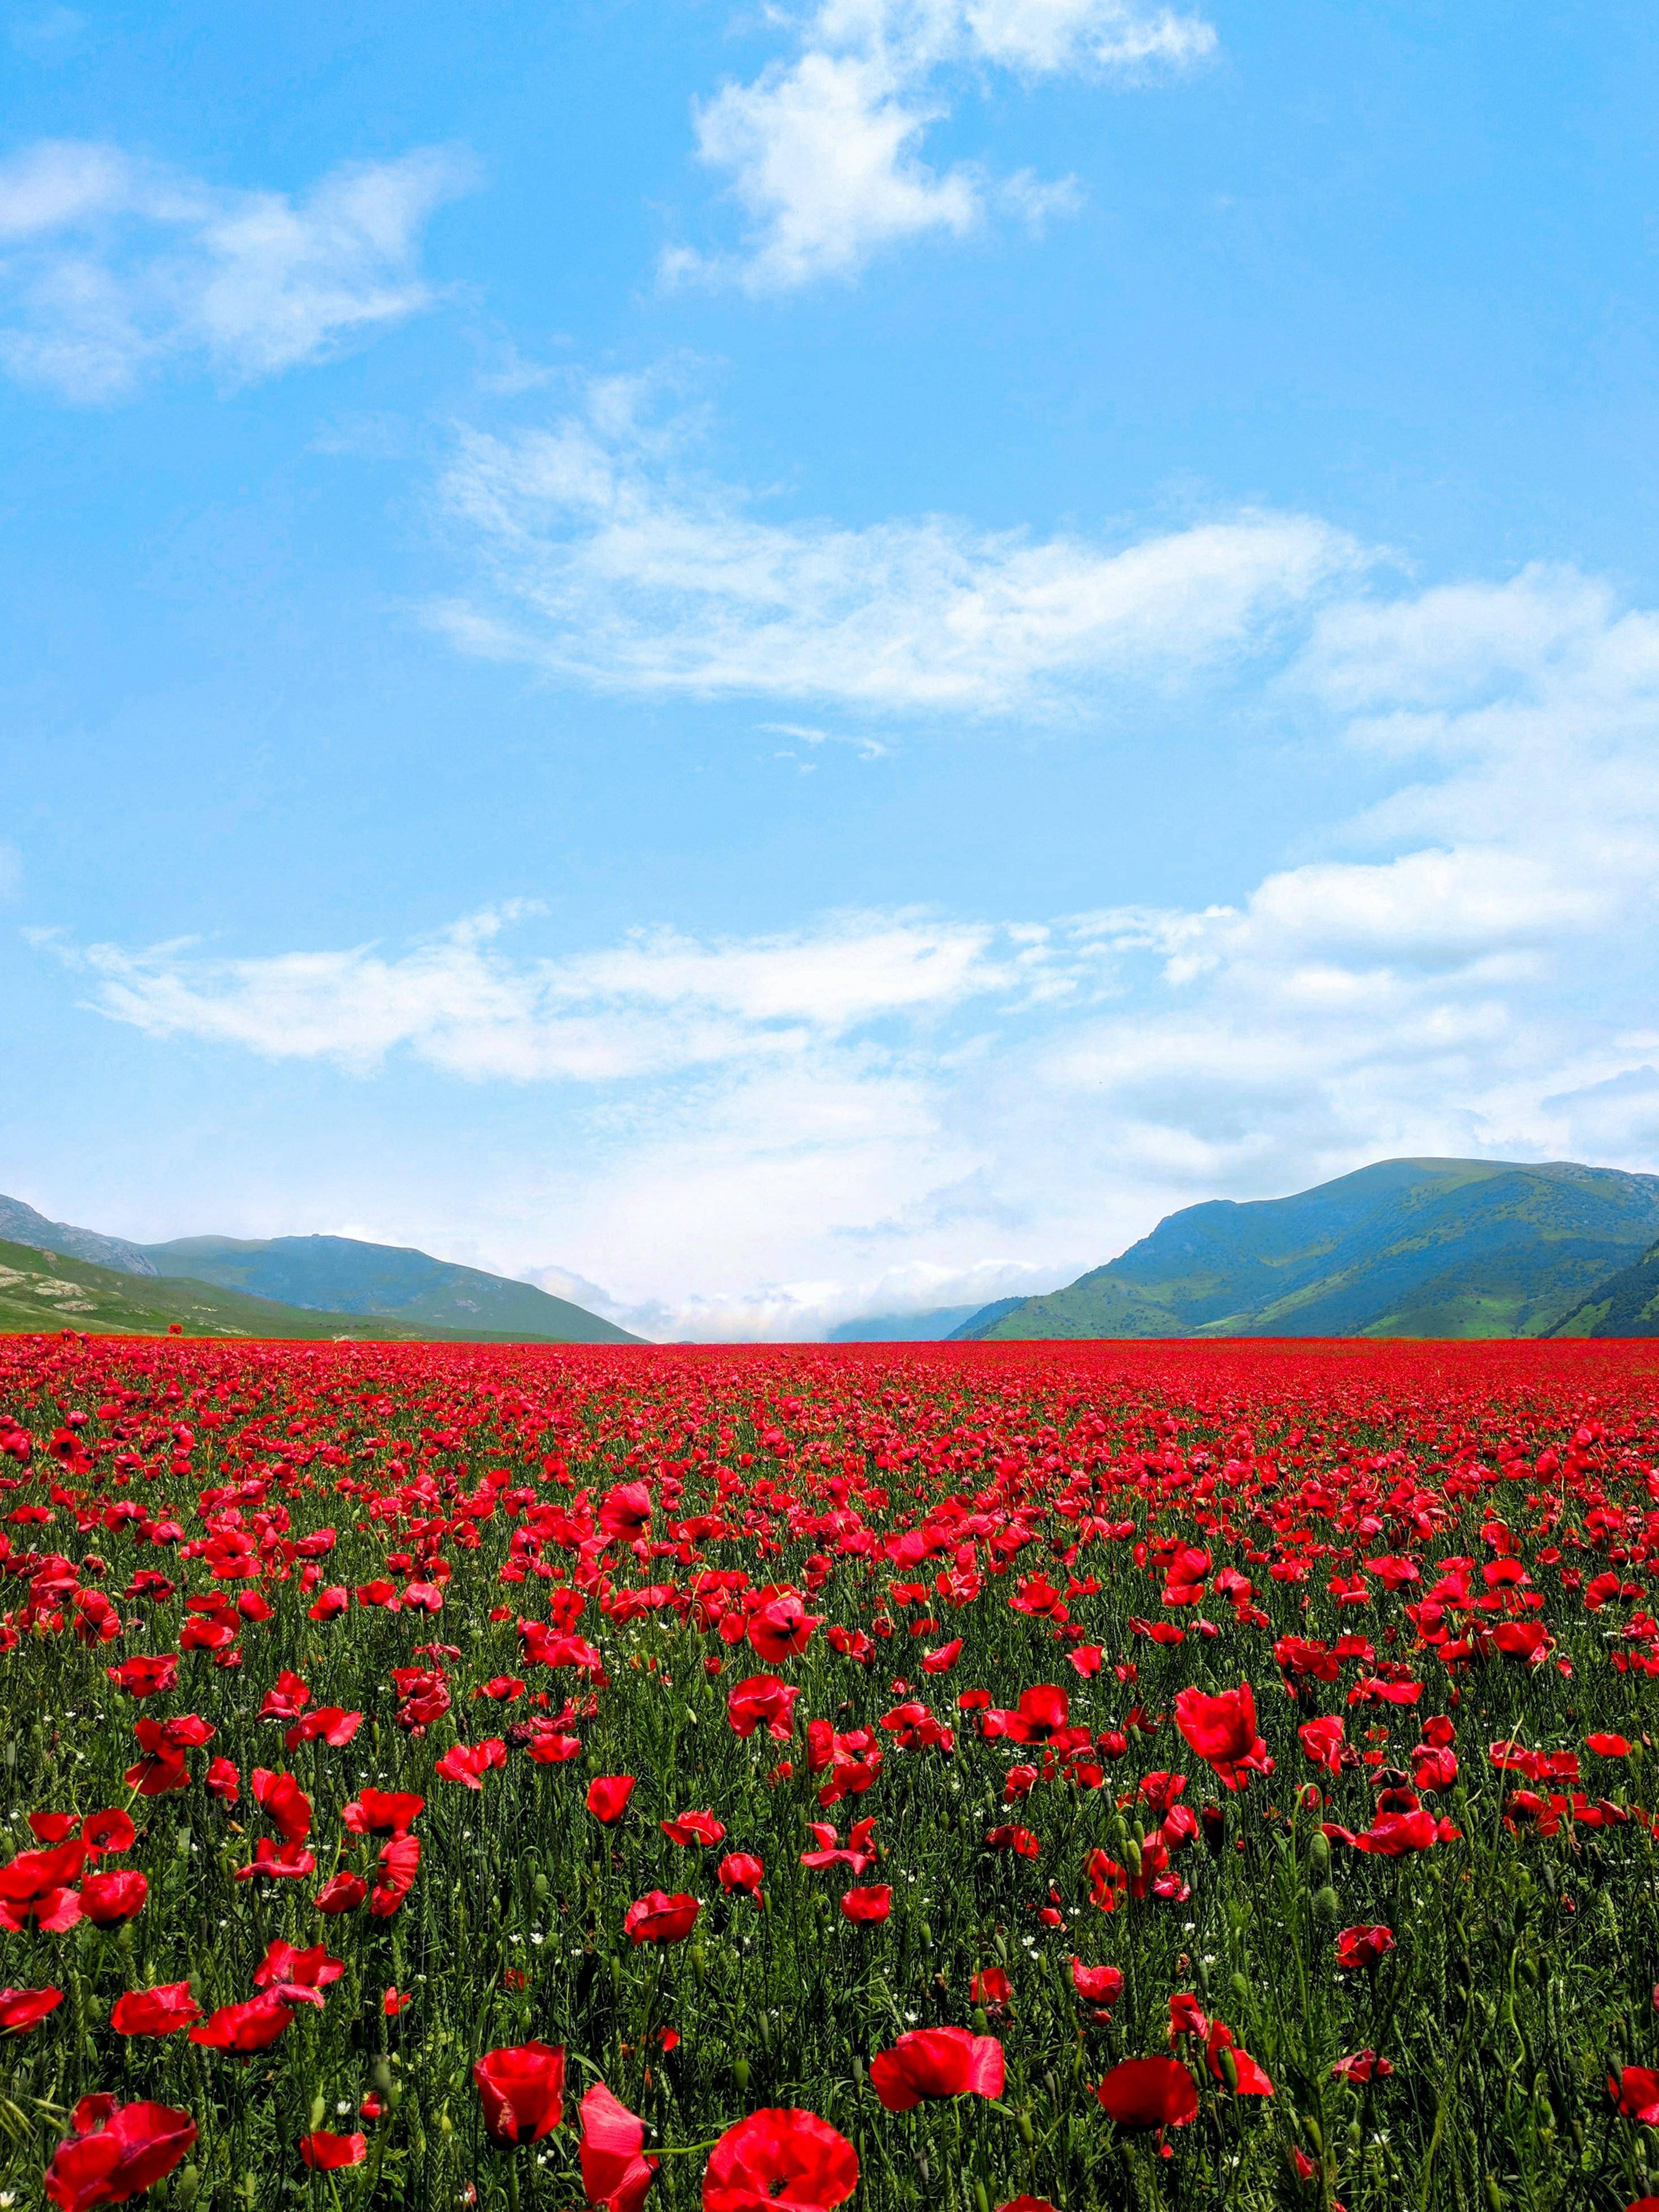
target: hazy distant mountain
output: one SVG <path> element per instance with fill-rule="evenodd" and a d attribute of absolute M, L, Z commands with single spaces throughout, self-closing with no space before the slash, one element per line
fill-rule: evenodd
<path fill-rule="evenodd" d="M 961 1324 L 987 1310 L 972 1305 L 960 1305 L 913 1313 L 864 1316 L 836 1325 L 827 1333 L 826 1342 L 839 1343 L 942 1340 L 950 1338 Z"/>
<path fill-rule="evenodd" d="M 413 1327 L 429 1325 L 507 1338 L 592 1343 L 635 1343 L 642 1340 L 586 1310 L 522 1282 L 436 1259 L 416 1249 L 319 1235 L 248 1241 L 212 1237 L 179 1239 L 141 1248 L 148 1262 L 167 1277 L 187 1277 L 303 1309 L 389 1316 Z"/>
<path fill-rule="evenodd" d="M 51 1253 L 74 1257 L 131 1274 L 153 1275 L 157 1270 L 138 1246 L 94 1231 L 50 1220 L 21 1200 L 0 1194 L 0 1239 Z"/>
<path fill-rule="evenodd" d="M 1659 1243 L 1656 1243 L 1638 1261 L 1613 1274 L 1550 1331 L 1551 1335 L 1603 1338 L 1659 1336 Z"/>
<path fill-rule="evenodd" d="M 1659 1176 L 1557 1163 L 1538 1165 L 1461 1160 L 1409 1159 L 1382 1162 L 1289 1198 L 1253 1202 L 1211 1201 L 1176 1212 L 1121 1256 L 1057 1292 L 983 1310 L 957 1334 L 982 1340 L 1174 1336 L 1528 1336 L 1547 1334 L 1621 1269 L 1629 1269 L 1659 1235 Z"/>

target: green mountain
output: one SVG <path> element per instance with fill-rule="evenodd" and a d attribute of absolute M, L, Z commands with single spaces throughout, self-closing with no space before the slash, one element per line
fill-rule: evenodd
<path fill-rule="evenodd" d="M 515 1280 L 441 1261 L 419 1251 L 327 1235 L 247 1241 L 211 1237 L 179 1239 L 139 1248 L 145 1259 L 164 1276 L 185 1277 L 297 1308 L 394 1319 L 414 1335 L 456 1331 L 499 1340 L 531 1340 L 589 1343 L 635 1343 L 642 1340 L 581 1307 Z"/>
<path fill-rule="evenodd" d="M 0 1334 L 55 1332 L 67 1328 L 91 1334 L 165 1335 L 176 1322 L 185 1337 L 485 1343 L 501 1340 L 493 1331 L 450 1328 L 359 1314 L 303 1310 L 191 1279 L 125 1273 L 40 1250 L 33 1246 L 0 1240 Z"/>
<path fill-rule="evenodd" d="M 0 1239 L 80 1260 L 131 1274 L 153 1275 L 158 1271 L 139 1248 L 124 1240 L 47 1218 L 25 1202 L 0 1194 Z"/>
<path fill-rule="evenodd" d="M 1614 1273 L 1547 1333 L 1557 1337 L 1626 1338 L 1659 1335 L 1659 1243 L 1656 1243 L 1637 1261 Z"/>
<path fill-rule="evenodd" d="M 1057 1292 L 1022 1301 L 1011 1310 L 986 1310 L 957 1332 L 957 1337 L 990 1341 L 1058 1338 L 1284 1336 L 1498 1337 L 1547 1334 L 1659 1237 L 1659 1177 L 1559 1163 L 1534 1165 L 1480 1161 L 1407 1159 L 1382 1162 L 1290 1198 L 1252 1202 L 1211 1201 L 1176 1212 L 1123 1255 Z"/>

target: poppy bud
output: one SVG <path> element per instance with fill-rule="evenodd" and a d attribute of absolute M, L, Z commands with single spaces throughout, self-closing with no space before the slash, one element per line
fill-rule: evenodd
<path fill-rule="evenodd" d="M 1329 1841 L 1321 1832 L 1313 1837 L 1309 1851 L 1309 1863 L 1310 1875 L 1316 1884 L 1322 1884 L 1328 1876 L 1331 1862 L 1331 1851 Z"/>
<path fill-rule="evenodd" d="M 327 2110 L 326 2099 L 319 2093 L 314 2096 L 311 2106 L 307 2130 L 307 2133 L 314 2133 L 320 2130 Z"/>
<path fill-rule="evenodd" d="M 982 2034 L 988 2033 L 989 2025 L 988 2017 L 982 2007 L 975 2007 L 972 2014 L 972 2022 L 976 2033 Z"/>
<path fill-rule="evenodd" d="M 1363 2129 L 1358 2120 L 1355 2118 L 1350 2122 L 1346 2132 L 1347 2148 L 1351 2157 L 1357 2158 L 1363 2147 Z"/>
<path fill-rule="evenodd" d="M 1311 2115 L 1303 2115 L 1303 2124 L 1316 2154 L 1322 2157 L 1323 2148 L 1322 2136 L 1317 2122 Z"/>
<path fill-rule="evenodd" d="M 983 2180 L 976 2179 L 975 2185 L 975 2198 L 976 2212 L 990 2212 L 989 2198 Z"/>
<path fill-rule="evenodd" d="M 1489 2174 L 1486 2179 L 1485 2192 L 1490 2212 L 1502 2212 L 1505 2201 L 1502 2191 L 1494 2177 Z"/>
<path fill-rule="evenodd" d="M 1218 2053 L 1223 2079 L 1230 2092 L 1237 2094 L 1238 2087 L 1238 2069 L 1233 2051 L 1230 2046 L 1223 2045 Z"/>
<path fill-rule="evenodd" d="M 1022 2108 L 1017 2114 L 1017 2121 L 1022 2142 L 1026 2148 L 1030 2148 L 1034 2144 L 1034 2129 L 1029 2112 Z"/>
<path fill-rule="evenodd" d="M 1313 1901 L 1316 1917 L 1323 1924 L 1333 1924 L 1340 1916 L 1340 1901 L 1335 1890 L 1328 1884 L 1316 1893 Z"/>
<path fill-rule="evenodd" d="M 1142 1854 L 1139 1841 L 1131 1837 L 1122 1846 L 1126 1860 L 1133 1875 L 1138 1878 L 1142 1872 Z"/>
<path fill-rule="evenodd" d="M 929 1923 L 923 1919 L 919 1927 L 920 1940 L 924 1948 L 931 1948 L 933 1941 L 932 1929 Z"/>
<path fill-rule="evenodd" d="M 388 2058 L 383 2053 L 375 2059 L 371 2068 L 371 2081 L 375 2090 L 382 2096 L 389 2097 L 394 2087 Z"/>
<path fill-rule="evenodd" d="M 550 1886 L 547 1874 L 538 1871 L 535 1875 L 532 1886 L 534 1894 L 538 1903 L 545 1903 L 550 1896 Z"/>
<path fill-rule="evenodd" d="M 750 2078 L 750 2069 L 747 2059 L 740 2056 L 734 2061 L 732 2069 L 733 2077 L 739 2092 L 746 2094 Z"/>
<path fill-rule="evenodd" d="M 188 2208 L 193 2205 L 199 2192 L 200 2184 L 199 2169 L 193 2162 L 183 2167 L 175 2187 L 175 2201 L 180 2207 Z"/>
<path fill-rule="evenodd" d="M 438 2123 L 439 2133 L 445 2138 L 450 2137 L 453 2132 L 453 2124 L 447 2105 L 441 2109 Z"/>
<path fill-rule="evenodd" d="M 1231 1978 L 1231 1986 L 1234 1997 L 1241 2006 L 1248 2006 L 1251 1997 L 1250 1987 L 1243 1972 L 1235 1971 Z"/>

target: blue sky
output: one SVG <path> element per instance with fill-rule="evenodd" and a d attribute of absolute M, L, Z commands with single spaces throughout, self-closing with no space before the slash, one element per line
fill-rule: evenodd
<path fill-rule="evenodd" d="M 281 11 L 25 5 L 0 20 L 9 98 L 0 156 L 1 981 L 11 1048 L 0 1184 L 55 1216 L 137 1237 L 330 1230 L 403 1242 L 572 1289 L 659 1334 L 811 1334 L 852 1317 L 1051 1286 L 1199 1197 L 1271 1195 L 1398 1152 L 1659 1164 L 1659 1021 L 1650 990 L 1658 831 L 1655 19 L 1636 7 L 1136 5 L 1136 0 L 829 0 L 793 9 L 629 0 L 435 11 L 298 3 Z"/>

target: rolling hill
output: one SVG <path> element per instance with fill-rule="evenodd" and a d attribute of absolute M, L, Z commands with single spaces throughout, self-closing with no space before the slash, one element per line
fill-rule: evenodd
<path fill-rule="evenodd" d="M 286 1313 L 318 1315 L 330 1325 L 312 1329 L 270 1328 L 270 1334 L 374 1334 L 413 1340 L 423 1336 L 499 1341 L 639 1343 L 642 1340 L 572 1302 L 550 1295 L 526 1283 L 439 1260 L 417 1250 L 323 1236 L 245 1242 L 216 1237 L 180 1239 L 147 1247 L 48 1218 L 21 1200 L 0 1195 L 0 1240 L 140 1279 L 182 1280 L 246 1296 Z M 369 1316 L 398 1322 L 396 1330 L 368 1331 L 347 1324 Z"/>
<path fill-rule="evenodd" d="M 304 1310 L 187 1279 L 131 1274 L 11 1242 L 0 1241 L 0 1334 L 54 1332 L 68 1328 L 92 1334 L 166 1334 L 175 1323 L 190 1337 L 340 1340 L 489 1342 L 502 1340 L 495 1334 L 404 1322 L 379 1316 Z"/>
<path fill-rule="evenodd" d="M 642 1340 L 586 1310 L 520 1281 L 435 1259 L 422 1251 L 319 1234 L 252 1241 L 212 1237 L 186 1238 L 138 1248 L 161 1274 L 185 1277 L 301 1308 L 393 1318 L 414 1329 L 434 1327 L 501 1338 L 593 1343 L 635 1343 Z"/>
<path fill-rule="evenodd" d="M 1548 1332 L 1557 1337 L 1576 1336 L 1605 1338 L 1659 1336 L 1659 1243 L 1656 1243 L 1639 1260 L 1613 1274 Z"/>
<path fill-rule="evenodd" d="M 1536 1336 L 1550 1333 L 1620 1270 L 1629 1269 L 1659 1235 L 1659 1176 L 1557 1163 L 1537 1165 L 1440 1158 L 1384 1161 L 1288 1198 L 1251 1202 L 1210 1201 L 1175 1212 L 1125 1254 L 1057 1292 L 1023 1300 L 1008 1311 L 988 1308 L 955 1332 L 959 1339 L 994 1341 L 1054 1338 L 1243 1336 Z"/>

